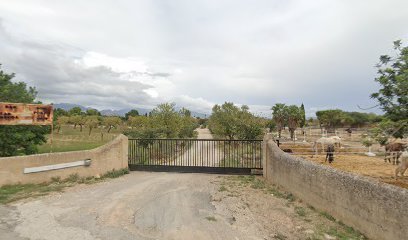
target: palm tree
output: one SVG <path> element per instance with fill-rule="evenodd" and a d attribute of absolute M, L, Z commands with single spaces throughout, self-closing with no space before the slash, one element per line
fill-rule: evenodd
<path fill-rule="evenodd" d="M 274 112 L 272 112 L 273 120 L 275 121 L 278 132 L 279 139 L 281 136 L 281 132 L 285 125 L 287 117 L 287 113 L 286 109 L 287 107 L 286 105 L 281 103 L 277 103 L 270 109 Z"/>

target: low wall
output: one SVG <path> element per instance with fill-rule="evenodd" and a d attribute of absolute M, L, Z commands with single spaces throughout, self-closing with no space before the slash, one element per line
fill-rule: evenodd
<path fill-rule="evenodd" d="M 0 186 L 8 184 L 27 183 L 40 183 L 50 181 L 51 177 L 60 177 L 63 179 L 69 176 L 69 175 L 77 173 L 80 177 L 86 177 L 99 175 L 107 172 L 113 169 L 120 169 L 128 167 L 128 140 L 126 136 L 121 135 L 110 142 L 100 147 L 90 150 L 67 152 L 42 154 L 0 158 Z M 25 168 L 39 167 L 43 166 L 69 163 L 89 159 L 92 161 L 91 162 L 90 166 L 80 166 L 54 170 L 32 173 L 24 173 Z"/>
<path fill-rule="evenodd" d="M 408 235 L 408 190 L 383 183 L 371 178 L 345 172 L 326 166 L 314 163 L 291 155 L 283 152 L 273 141 L 270 135 L 267 135 L 264 140 L 263 159 L 264 168 L 263 173 L 265 178 L 269 181 L 282 187 L 307 203 L 320 210 L 327 212 L 344 223 L 357 229 L 371 239 L 406 239 Z"/>

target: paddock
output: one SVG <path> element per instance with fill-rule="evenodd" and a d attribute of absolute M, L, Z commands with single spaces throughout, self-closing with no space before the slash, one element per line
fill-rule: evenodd
<path fill-rule="evenodd" d="M 313 143 L 307 142 L 299 142 L 287 141 L 280 143 L 280 149 L 291 149 L 293 153 L 292 154 L 317 163 L 330 166 L 344 171 L 356 173 L 365 176 L 372 177 L 380 181 L 408 189 L 408 175 L 406 172 L 406 176 L 395 179 L 395 169 L 398 166 L 388 162 L 384 162 L 384 156 L 385 152 L 384 147 L 381 147 L 377 144 L 372 147 L 372 152 L 377 155 L 372 157 L 366 155 L 368 148 L 361 145 L 355 144 L 345 141 L 342 142 L 342 148 L 335 148 L 334 158 L 334 162 L 330 164 L 325 161 L 326 152 L 322 152 L 319 144 L 317 156 L 313 150 Z"/>

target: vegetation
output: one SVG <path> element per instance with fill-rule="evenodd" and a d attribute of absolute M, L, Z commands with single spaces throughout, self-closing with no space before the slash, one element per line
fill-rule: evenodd
<path fill-rule="evenodd" d="M 382 117 L 373 113 L 350 112 L 346 112 L 339 109 L 331 109 L 327 110 L 317 111 L 316 114 L 318 120 L 321 128 L 324 127 L 330 131 L 334 131 L 336 128 L 341 127 L 349 126 L 350 127 L 362 127 L 370 125 L 381 121 Z"/>
<path fill-rule="evenodd" d="M 73 186 L 77 184 L 89 184 L 99 182 L 111 178 L 116 178 L 129 173 L 129 169 L 125 168 L 126 169 L 112 170 L 104 174 L 98 178 L 92 177 L 82 178 L 77 174 L 72 174 L 62 181 L 60 177 L 53 177 L 50 182 L 43 183 L 37 184 L 27 184 L 7 185 L 0 187 L 0 204 L 4 204 L 23 199 L 33 197 L 43 196 L 49 194 L 49 193 L 58 191 L 58 192 L 62 191 L 67 187 Z"/>
<path fill-rule="evenodd" d="M 209 221 L 217 221 L 217 219 L 213 216 L 209 216 L 205 218 Z"/>
<path fill-rule="evenodd" d="M 154 138 L 195 138 L 196 134 L 195 130 L 198 126 L 197 120 L 191 116 L 191 112 L 183 107 L 180 111 L 175 111 L 175 104 L 170 103 L 159 104 L 155 109 L 154 108 L 149 116 L 129 116 L 127 123 L 131 128 L 131 130 L 126 131 L 125 134 L 131 137 L 138 138 L 147 138 L 145 139 Z"/>
<path fill-rule="evenodd" d="M 119 117 L 115 116 L 111 116 L 103 118 L 103 126 L 105 126 L 108 130 L 107 129 L 108 134 L 110 132 L 112 128 L 116 128 L 120 125 L 122 124 L 122 120 Z"/>
<path fill-rule="evenodd" d="M 45 134 L 49 133 L 50 128 L 46 126 L 0 126 L 0 157 L 12 156 L 26 154 L 31 154 L 39 152 L 37 146 L 46 142 Z M 7 74 L 0 69 L 0 102 L 11 102 L 30 103 L 34 103 L 37 93 L 34 87 L 29 87 L 23 82 L 15 82 L 10 81 L 14 78 L 14 74 Z"/>
<path fill-rule="evenodd" d="M 385 118 L 377 130 L 378 136 L 391 134 L 393 137 L 400 138 L 406 137 L 408 133 L 408 46 L 402 46 L 402 41 L 397 39 L 394 43 L 395 56 L 384 55 L 380 56 L 380 61 L 377 65 L 378 73 L 379 76 L 374 80 L 380 84 L 380 90 L 370 95 L 372 98 L 377 100 L 381 108 L 385 113 Z"/>
<path fill-rule="evenodd" d="M 278 137 L 280 138 L 281 137 L 281 133 L 285 126 L 287 117 L 286 105 L 281 103 L 276 103 L 272 108 L 272 115 L 274 122 L 275 122 L 278 133 Z"/>
<path fill-rule="evenodd" d="M 250 114 L 249 109 L 245 104 L 240 108 L 236 106 L 230 102 L 226 102 L 221 105 L 215 105 L 212 110 L 212 114 L 208 121 L 208 125 L 211 132 L 220 137 L 226 137 L 229 139 L 257 139 L 261 137 L 263 133 L 263 129 L 264 125 L 265 125 L 261 119 L 256 117 L 251 113 Z"/>
<path fill-rule="evenodd" d="M 139 116 L 139 112 L 137 110 L 133 109 L 132 110 L 125 114 L 125 120 L 129 120 L 129 117 L 135 117 Z"/>
<path fill-rule="evenodd" d="M 55 132 L 53 138 L 53 145 L 49 140 L 48 142 L 38 146 L 38 153 L 61 152 L 84 150 L 92 149 L 103 145 L 112 140 L 121 133 L 122 129 L 115 129 L 107 133 L 106 130 L 100 127 L 92 129 L 90 136 L 88 131 L 79 132 L 79 129 L 75 129 L 70 125 L 65 125 L 61 126 L 59 133 Z M 47 138 L 51 138 L 48 135 Z"/>
<path fill-rule="evenodd" d="M 272 107 L 272 116 L 277 128 L 279 139 L 281 136 L 281 132 L 284 128 L 287 125 L 290 133 L 291 139 L 295 138 L 294 133 L 295 135 L 295 131 L 299 126 L 302 127 L 305 125 L 305 112 L 303 103 L 300 108 L 299 107 L 295 105 L 291 105 L 287 106 L 286 104 L 278 103 Z"/>

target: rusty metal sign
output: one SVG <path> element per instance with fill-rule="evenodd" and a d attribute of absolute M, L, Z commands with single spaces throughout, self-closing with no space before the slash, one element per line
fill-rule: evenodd
<path fill-rule="evenodd" d="M 0 125 L 51 125 L 53 120 L 53 106 L 51 105 L 36 104 L 14 103 L 4 103 L 0 102 Z"/>

